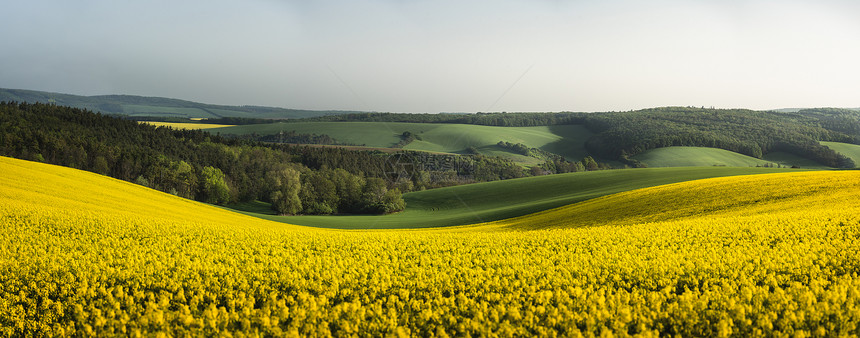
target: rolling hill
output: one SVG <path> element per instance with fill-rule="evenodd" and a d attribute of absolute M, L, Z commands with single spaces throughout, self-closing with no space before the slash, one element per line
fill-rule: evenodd
<path fill-rule="evenodd" d="M 383 122 L 302 122 L 300 123 L 280 123 L 238 126 L 218 129 L 212 131 L 224 134 L 244 135 L 251 134 L 266 135 L 289 131 L 294 131 L 301 134 L 325 134 L 343 143 L 373 147 L 393 147 L 401 141 L 401 135 L 408 130 L 419 138 L 406 145 L 403 149 L 453 153 L 465 153 L 469 147 L 475 147 L 482 153 L 490 155 L 502 155 L 525 161 L 522 157 L 496 145 L 500 141 L 515 143 L 522 143 L 533 148 L 538 148 L 564 156 L 571 160 L 580 160 L 587 155 L 584 147 L 585 139 L 593 135 L 581 125 L 525 127 L 504 127 L 458 124 Z"/>
<path fill-rule="evenodd" d="M 247 214 L 275 221 L 318 227 L 350 229 L 372 229 L 417 228 L 449 226 L 478 223 L 520 216 L 623 191 L 678 182 L 714 177 L 782 172 L 786 169 L 753 168 L 693 167 L 687 168 L 653 168 L 586 172 L 552 175 L 473 184 L 408 193 L 403 195 L 407 206 L 405 211 L 390 215 L 378 216 L 363 215 L 359 216 L 341 215 L 319 216 L 277 216 L 263 203 L 233 206 Z"/>
<path fill-rule="evenodd" d="M 763 160 L 722 149 L 701 147 L 666 147 L 651 149 L 633 157 L 633 158 L 651 167 L 674 167 L 697 166 L 717 166 L 740 167 L 760 166 L 770 163 Z"/>
<path fill-rule="evenodd" d="M 814 161 L 784 152 L 774 152 L 766 154 L 760 159 L 730 151 L 716 148 L 698 147 L 665 147 L 648 150 L 632 158 L 652 167 L 673 167 L 706 166 L 746 167 L 765 166 L 772 166 L 776 165 L 788 167 L 796 166 L 801 168 L 818 169 L 829 168 Z"/>
<path fill-rule="evenodd" d="M 140 118 L 152 118 L 173 121 L 191 118 L 221 118 L 267 119 L 312 118 L 306 125 L 252 125 L 213 130 L 225 134 L 272 134 L 290 129 L 303 134 L 325 134 L 342 143 L 379 148 L 391 148 L 401 142 L 400 135 L 406 131 L 413 132 L 420 138 L 402 148 L 445 153 L 464 153 L 473 149 L 482 154 L 509 158 L 524 166 L 533 166 L 544 161 L 522 155 L 495 145 L 500 141 L 519 143 L 563 156 L 569 160 L 577 161 L 588 155 L 618 166 L 628 162 L 626 155 L 652 166 L 729 165 L 758 165 L 764 162 L 713 150 L 706 150 L 701 147 L 717 147 L 783 165 L 813 168 L 854 166 L 848 160 L 817 141 L 822 140 L 857 143 L 857 111 L 845 109 L 805 109 L 793 112 L 705 109 L 686 107 L 666 107 L 627 112 L 583 113 L 398 114 L 295 110 L 269 107 L 212 105 L 174 99 L 125 95 L 83 96 L 15 89 L 0 89 L 0 101 L 18 101 L 51 103 Z M 702 151 L 696 153 L 672 148 L 679 145 L 696 147 Z M 229 124 L 254 123 L 248 120 Z"/>
<path fill-rule="evenodd" d="M 285 119 L 304 118 L 339 114 L 356 113 L 353 111 L 316 111 L 254 106 L 232 106 L 205 104 L 183 100 L 158 97 L 148 97 L 128 95 L 112 95 L 84 96 L 19 89 L 6 89 L 0 88 L 0 101 L 9 101 L 36 103 L 50 103 L 84 109 L 107 114 L 124 115 L 134 117 L 191 118 L 208 118 L 231 117 Z"/>
<path fill-rule="evenodd" d="M 856 166 L 860 167 L 860 145 L 851 144 L 847 143 L 833 142 L 822 142 L 820 143 L 850 158 L 854 161 Z"/>
<path fill-rule="evenodd" d="M 637 335 L 730 336 L 760 336 L 774 331 L 783 334 L 849 335 L 857 329 L 858 278 L 860 206 L 857 202 L 859 171 L 834 171 L 725 177 L 673 184 L 620 193 L 524 217 L 487 224 L 426 230 L 340 231 L 291 226 L 247 217 L 87 172 L 0 157 L 0 309 L 0 336 L 214 336 L 227 331 L 235 335 L 294 336 L 400 335 L 431 336 L 457 335 L 544 336 L 563 334 L 594 336 L 615 332 Z"/>
<path fill-rule="evenodd" d="M 645 188 L 606 196 L 542 212 L 496 222 L 500 226 L 523 229 L 605 226 L 620 226 L 683 221 L 696 222 L 702 220 L 715 223 L 724 222 L 745 224 L 751 220 L 762 223 L 773 222 L 777 223 L 800 219 L 815 220 L 819 217 L 836 218 L 849 215 L 856 220 L 860 218 L 852 212 L 860 207 L 856 200 L 856 194 L 860 192 L 860 186 L 856 185 L 860 177 L 860 171 L 816 171 L 815 172 L 785 173 L 712 178 Z"/>
<path fill-rule="evenodd" d="M 38 215 L 55 217 L 59 220 L 80 218 L 89 220 L 98 224 L 98 219 L 114 219 L 131 224 L 170 224 L 188 226 L 205 226 L 229 224 L 252 226 L 274 226 L 290 227 L 288 224 L 270 222 L 227 211 L 213 206 L 158 191 L 128 182 L 89 172 L 70 168 L 4 157 L 0 158 L 0 202 L 5 208 L 4 213 L 23 213 L 34 217 Z"/>

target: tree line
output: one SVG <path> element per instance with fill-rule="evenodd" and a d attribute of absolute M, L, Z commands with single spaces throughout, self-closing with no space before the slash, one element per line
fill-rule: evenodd
<path fill-rule="evenodd" d="M 300 144 L 314 144 L 337 145 L 351 145 L 346 143 L 338 141 L 330 136 L 325 134 L 303 134 L 292 130 L 288 131 L 281 131 L 275 134 L 263 135 L 252 134 L 248 135 L 237 136 L 235 137 L 246 138 L 263 142 L 281 143 Z"/>
<path fill-rule="evenodd" d="M 259 200 L 271 203 L 278 212 L 284 214 L 375 213 L 395 212 L 405 208 L 401 193 L 452 185 L 520 177 L 527 174 L 522 168 L 507 159 L 479 156 L 436 155 L 414 152 L 390 153 L 269 143 L 221 136 L 198 130 L 177 130 L 167 127 L 159 127 L 80 109 L 39 103 L 0 102 L 0 155 L 38 161 L 86 170 L 147 186 L 183 197 L 215 204 L 226 204 Z M 464 164 L 456 167 L 432 164 L 454 162 Z"/>

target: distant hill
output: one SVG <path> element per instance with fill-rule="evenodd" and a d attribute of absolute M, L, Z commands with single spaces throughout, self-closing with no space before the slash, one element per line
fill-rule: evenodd
<path fill-rule="evenodd" d="M 814 110 L 817 108 L 782 108 L 778 109 L 772 109 L 769 111 L 788 113 L 795 113 L 806 110 Z M 842 109 L 849 110 L 860 111 L 860 108 L 839 108 Z"/>
<path fill-rule="evenodd" d="M 178 118 L 216 118 L 231 117 L 277 119 L 293 119 L 352 113 L 357 111 L 327 111 L 303 110 L 255 106 L 229 106 L 208 104 L 169 98 L 126 95 L 113 95 L 83 96 L 49 92 L 17 89 L 6 89 L 0 88 L 0 101 L 11 101 L 37 103 L 53 103 L 59 105 L 85 109 L 106 114 L 123 115 L 135 117 Z"/>

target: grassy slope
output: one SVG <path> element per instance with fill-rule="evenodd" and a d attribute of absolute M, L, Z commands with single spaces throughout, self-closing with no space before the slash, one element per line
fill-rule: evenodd
<path fill-rule="evenodd" d="M 856 166 L 860 167 L 860 145 L 856 145 L 852 144 L 835 142 L 822 142 L 820 143 L 854 160 Z"/>
<path fill-rule="evenodd" d="M 651 167 L 672 167 L 695 166 L 715 166 L 746 167 L 766 164 L 770 162 L 726 150 L 716 148 L 698 147 L 666 147 L 648 150 L 633 157 Z"/>
<path fill-rule="evenodd" d="M 850 199 L 850 206 L 856 208 L 853 202 L 858 189 L 856 182 L 860 179 L 860 171 L 817 171 L 715 178 L 653 187 L 620 193 L 517 218 L 500 221 L 490 225 L 525 229 L 561 228 L 591 226 L 606 226 L 629 225 L 672 221 L 704 219 L 715 224 L 721 219 L 738 224 L 742 218 L 759 219 L 771 217 L 775 219 L 792 219 L 784 215 L 794 213 L 803 214 L 815 212 L 825 216 L 831 208 L 834 215 L 843 211 L 840 206 Z"/>
<path fill-rule="evenodd" d="M 826 168 L 816 162 L 787 153 L 778 152 L 769 154 L 760 159 L 722 149 L 703 147 L 682 147 L 678 146 L 652 149 L 632 157 L 652 167 L 675 167 L 698 166 L 713 166 L 746 167 L 776 163 L 786 166 L 796 165 L 805 168 Z"/>
<path fill-rule="evenodd" d="M 786 170 L 759 168 L 741 168 L 704 167 L 700 168 L 656 168 L 602 171 L 544 176 L 466 185 L 404 194 L 408 210 L 396 214 L 381 216 L 276 216 L 267 211 L 265 205 L 243 206 L 238 207 L 250 211 L 245 213 L 267 219 L 295 224 L 323 227 L 354 229 L 413 228 L 470 224 L 502 219 L 524 215 L 610 194 L 646 187 L 712 177 L 781 172 Z"/>
<path fill-rule="evenodd" d="M 308 122 L 306 123 L 282 123 L 238 126 L 216 130 L 223 134 L 245 134 L 256 133 L 260 135 L 273 134 L 282 131 L 293 131 L 304 134 L 326 134 L 341 142 L 374 147 L 392 147 L 401 140 L 400 135 L 407 131 L 417 134 L 421 139 L 408 144 L 405 149 L 452 153 L 463 153 L 470 145 L 478 148 L 480 152 L 488 155 L 507 156 L 522 162 L 534 161 L 520 157 L 495 145 L 500 141 L 525 144 L 530 147 L 539 148 L 565 156 L 573 160 L 579 160 L 586 155 L 583 143 L 592 134 L 580 125 L 525 127 L 499 127 L 475 125 L 375 122 Z"/>

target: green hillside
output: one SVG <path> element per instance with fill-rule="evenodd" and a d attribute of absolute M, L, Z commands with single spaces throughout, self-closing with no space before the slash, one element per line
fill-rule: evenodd
<path fill-rule="evenodd" d="M 833 142 L 819 142 L 822 144 L 852 159 L 857 167 L 860 167 L 860 145 L 851 144 L 847 143 Z"/>
<path fill-rule="evenodd" d="M 743 167 L 768 166 L 776 164 L 789 167 L 796 166 L 801 168 L 818 169 L 829 168 L 816 162 L 786 152 L 775 152 L 767 154 L 760 159 L 722 149 L 703 147 L 667 147 L 648 150 L 633 157 L 651 167 L 683 167 L 706 166 Z"/>
<path fill-rule="evenodd" d="M 114 95 L 84 96 L 28 90 L 0 88 L 0 101 L 8 101 L 37 103 L 51 103 L 64 106 L 86 109 L 107 114 L 127 115 L 137 117 L 182 118 L 211 118 L 232 117 L 286 119 L 315 117 L 328 115 L 354 113 L 353 111 L 320 111 L 251 106 L 230 106 L 206 104 L 176 99 L 127 95 Z"/>
<path fill-rule="evenodd" d="M 442 188 L 404 194 L 407 205 L 406 211 L 395 214 L 380 216 L 276 216 L 262 203 L 234 206 L 238 211 L 254 216 L 286 223 L 319 227 L 353 229 L 417 228 L 469 224 L 503 219 L 524 215 L 610 194 L 641 188 L 705 178 L 792 171 L 784 169 L 713 167 L 653 168 L 584 172 L 534 177 Z"/>
<path fill-rule="evenodd" d="M 833 168 L 821 164 L 813 160 L 805 158 L 786 152 L 772 152 L 764 155 L 762 158 L 769 163 L 776 163 L 788 167 L 795 166 L 808 169 L 829 169 Z"/>
<path fill-rule="evenodd" d="M 535 127 L 502 127 L 478 125 L 426 123 L 376 122 L 303 122 L 301 123 L 280 123 L 238 126 L 221 128 L 212 131 L 224 134 L 243 135 L 247 134 L 268 135 L 289 131 L 294 131 L 301 134 L 325 134 L 343 143 L 376 147 L 393 147 L 401 141 L 401 135 L 408 131 L 420 138 L 405 146 L 404 149 L 452 153 L 465 153 L 468 147 L 476 147 L 481 154 L 508 157 L 520 162 L 536 161 L 510 152 L 496 145 L 500 141 L 515 143 L 522 143 L 533 148 L 538 148 L 564 156 L 570 160 L 579 160 L 587 155 L 584 146 L 585 140 L 593 134 L 580 125 L 539 126 Z"/>

